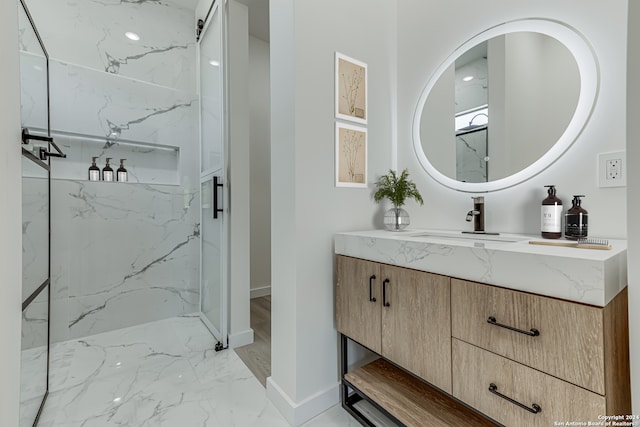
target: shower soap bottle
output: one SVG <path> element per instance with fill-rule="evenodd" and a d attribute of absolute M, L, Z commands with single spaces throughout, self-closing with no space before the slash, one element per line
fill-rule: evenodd
<path fill-rule="evenodd" d="M 120 166 L 117 170 L 117 181 L 120 182 L 127 182 L 128 180 L 128 173 L 125 167 L 124 166 L 124 161 L 127 159 L 120 159 Z"/>
<path fill-rule="evenodd" d="M 581 207 L 581 197 L 586 197 L 583 195 L 574 195 L 573 197 L 572 206 L 565 215 L 565 237 L 568 239 L 575 240 L 583 238 L 587 238 L 588 232 L 588 213 L 585 209 Z"/>
<path fill-rule="evenodd" d="M 112 158 L 106 158 L 106 164 L 102 171 L 103 177 L 103 181 L 113 181 L 114 179 L 114 173 L 109 163 L 111 159 Z"/>
<path fill-rule="evenodd" d="M 92 163 L 88 170 L 88 177 L 89 181 L 99 181 L 100 179 L 100 169 L 97 167 L 96 162 L 97 157 L 92 157 Z"/>
<path fill-rule="evenodd" d="M 556 190 L 554 185 L 547 185 L 548 191 L 548 197 L 542 201 L 541 214 L 541 235 L 543 238 L 554 239 L 560 238 L 562 234 L 562 201 L 556 197 Z"/>

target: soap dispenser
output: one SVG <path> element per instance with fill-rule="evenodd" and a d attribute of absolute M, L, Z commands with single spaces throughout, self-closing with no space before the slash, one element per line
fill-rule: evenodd
<path fill-rule="evenodd" d="M 562 234 L 562 201 L 556 197 L 556 190 L 554 185 L 547 185 L 548 191 L 548 197 L 543 200 L 541 210 L 541 235 L 543 238 L 554 239 L 560 238 Z"/>
<path fill-rule="evenodd" d="M 103 181 L 113 181 L 114 179 L 114 173 L 109 163 L 111 159 L 112 158 L 106 158 L 106 164 L 102 171 L 103 177 Z"/>
<path fill-rule="evenodd" d="M 572 206 L 565 215 L 565 236 L 567 239 L 576 240 L 583 238 L 587 238 L 588 234 L 588 213 L 585 209 L 581 207 L 581 197 L 586 197 L 583 195 L 574 195 L 573 197 Z"/>
<path fill-rule="evenodd" d="M 92 163 L 88 170 L 88 177 L 89 181 L 99 181 L 100 179 L 100 170 L 98 166 L 97 168 L 96 161 L 97 157 L 92 157 Z"/>
<path fill-rule="evenodd" d="M 125 167 L 124 166 L 124 161 L 127 159 L 120 159 L 120 166 L 117 170 L 117 181 L 120 182 L 127 182 L 128 180 L 128 173 Z"/>

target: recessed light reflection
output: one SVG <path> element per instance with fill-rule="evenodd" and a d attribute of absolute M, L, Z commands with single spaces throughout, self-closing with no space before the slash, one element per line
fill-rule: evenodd
<path fill-rule="evenodd" d="M 117 397 L 114 399 L 113 400 L 114 403 L 118 403 L 122 400 L 121 397 Z"/>
<path fill-rule="evenodd" d="M 138 34 L 131 32 L 127 32 L 126 31 L 125 36 L 131 40 L 135 41 L 139 41 L 140 40 L 140 36 Z"/>
<path fill-rule="evenodd" d="M 472 76 L 467 76 L 463 78 L 463 81 L 467 82 L 473 80 L 474 77 Z"/>
<path fill-rule="evenodd" d="M 219 61 L 214 60 L 210 60 L 209 63 L 210 65 L 214 66 L 218 66 L 220 65 Z"/>

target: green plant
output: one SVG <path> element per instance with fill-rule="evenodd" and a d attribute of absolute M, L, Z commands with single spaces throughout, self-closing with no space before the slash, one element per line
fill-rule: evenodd
<path fill-rule="evenodd" d="M 403 170 L 399 177 L 396 172 L 390 169 L 389 173 L 381 176 L 376 183 L 378 189 L 374 195 L 374 199 L 377 203 L 384 198 L 388 198 L 396 209 L 404 205 L 407 198 L 412 198 L 422 206 L 424 202 L 414 182 L 408 179 L 409 174 L 407 169 Z"/>

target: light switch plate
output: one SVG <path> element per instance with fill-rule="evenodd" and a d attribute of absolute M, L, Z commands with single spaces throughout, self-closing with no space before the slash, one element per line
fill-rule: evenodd
<path fill-rule="evenodd" d="M 626 168 L 627 164 L 625 151 L 602 153 L 598 154 L 598 177 L 599 187 L 626 187 Z"/>

